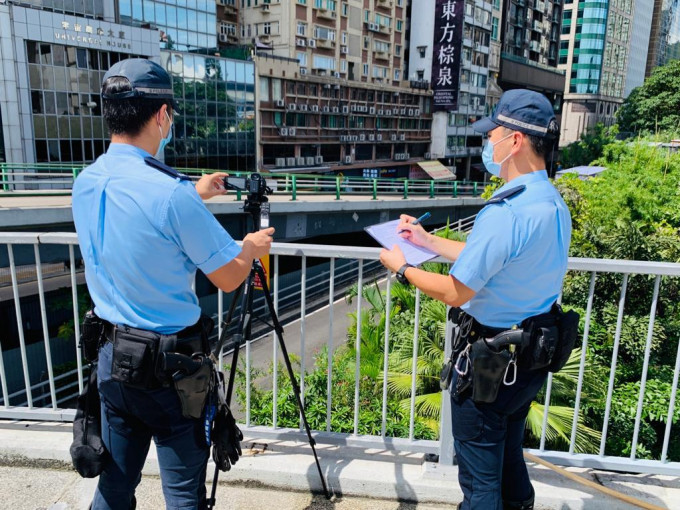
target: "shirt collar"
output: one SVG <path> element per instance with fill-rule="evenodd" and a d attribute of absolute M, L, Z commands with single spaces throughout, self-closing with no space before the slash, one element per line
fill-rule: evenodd
<path fill-rule="evenodd" d="M 131 144 L 119 143 L 111 143 L 107 151 L 107 154 L 112 155 L 125 155 L 138 157 L 142 159 L 151 156 L 148 152 L 141 148 Z"/>
<path fill-rule="evenodd" d="M 506 183 L 501 187 L 494 192 L 492 196 L 495 196 L 503 192 L 516 187 L 520 185 L 524 185 L 526 186 L 532 183 L 543 181 L 548 181 L 548 176 L 546 170 L 538 170 L 540 171 L 535 171 L 525 174 L 523 174 L 513 180 Z"/>

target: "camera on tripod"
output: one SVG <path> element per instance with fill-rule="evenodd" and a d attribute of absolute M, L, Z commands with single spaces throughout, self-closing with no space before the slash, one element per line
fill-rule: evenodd
<path fill-rule="evenodd" d="M 266 200 L 265 196 L 272 193 L 272 189 L 260 173 L 253 173 L 246 177 L 236 177 L 228 176 L 223 179 L 224 186 L 226 190 L 247 191 L 248 193 L 247 201 L 260 203 Z"/>

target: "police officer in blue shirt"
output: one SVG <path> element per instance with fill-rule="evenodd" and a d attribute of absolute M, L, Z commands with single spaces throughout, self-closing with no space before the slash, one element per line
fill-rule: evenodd
<path fill-rule="evenodd" d="M 194 338 L 201 321 L 200 303 L 192 287 L 197 268 L 201 270 L 215 286 L 230 293 L 248 276 L 253 260 L 269 253 L 274 228 L 246 235 L 240 248 L 201 201 L 223 193 L 222 172 L 204 176 L 195 185 L 186 177 L 155 159 L 171 139 L 173 116 L 179 110 L 173 98 L 171 78 L 160 65 L 145 59 L 127 59 L 112 66 L 104 77 L 102 88 L 103 114 L 112 136 L 108 151 L 82 172 L 73 186 L 73 215 L 85 268 L 87 284 L 98 316 L 111 326 L 99 354 L 98 374 L 102 411 L 102 436 L 110 456 L 100 477 L 91 509 L 98 510 L 127 510 L 136 506 L 134 494 L 152 437 L 156 444 L 163 491 L 168 509 L 198 509 L 206 507 L 205 475 L 209 451 L 203 431 L 203 420 L 184 416 L 180 398 L 172 384 L 160 384 L 151 372 L 136 374 L 135 351 L 123 352 L 115 361 L 113 341 L 132 331 L 145 333 L 155 338 L 161 334 L 181 346 L 184 339 Z M 144 386 L 120 381 L 121 377 L 133 373 L 135 383 L 142 379 L 149 383 Z M 112 362 L 116 361 L 119 378 L 112 377 Z"/>
<path fill-rule="evenodd" d="M 506 181 L 480 212 L 466 242 L 451 241 L 427 233 L 421 225 L 413 225 L 414 217 L 402 215 L 398 229 L 403 231 L 402 236 L 453 261 L 449 275 L 434 274 L 408 265 L 398 247 L 381 252 L 381 261 L 400 281 L 412 284 L 428 295 L 453 307 L 459 326 L 458 361 L 451 380 L 453 435 L 464 501 L 458 507 L 464 510 L 533 509 L 534 493 L 523 457 L 522 444 L 526 418 L 530 405 L 546 379 L 547 369 L 533 370 L 514 354 L 516 345 L 497 349 L 510 360 L 492 386 L 497 393 L 475 399 L 475 393 L 489 387 L 481 369 L 477 380 L 469 346 L 479 345 L 488 353 L 498 355 L 489 342 L 532 318 L 550 313 L 559 295 L 566 270 L 571 233 L 571 221 L 568 208 L 548 178 L 545 160 L 559 134 L 552 106 L 545 96 L 529 90 L 510 90 L 503 94 L 492 116 L 475 122 L 472 128 L 489 136 L 481 157 L 488 171 Z M 475 336 L 484 342 L 475 344 Z"/>

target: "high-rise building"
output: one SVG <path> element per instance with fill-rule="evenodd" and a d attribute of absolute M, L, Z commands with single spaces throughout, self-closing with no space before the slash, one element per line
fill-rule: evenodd
<path fill-rule="evenodd" d="M 108 137 L 101 113 L 100 81 L 108 67 L 122 59 L 134 56 L 150 58 L 161 63 L 172 74 L 175 93 L 184 113 L 176 118 L 174 137 L 165 154 L 167 163 L 181 167 L 216 168 L 235 170 L 250 170 L 255 167 L 254 90 L 254 63 L 241 60 L 226 59 L 215 55 L 219 30 L 214 2 L 181 2 L 162 0 L 90 0 L 83 2 L 60 0 L 33 0 L 29 7 L 25 2 L 0 0 L 0 135 L 7 162 L 90 162 L 107 149 Z"/>
<path fill-rule="evenodd" d="M 217 0 L 218 42 L 220 47 L 238 44 L 239 40 L 239 16 L 237 0 Z"/>
<path fill-rule="evenodd" d="M 543 93 L 553 104 L 559 119 L 565 81 L 564 71 L 558 68 L 558 47 L 560 39 L 560 26 L 563 4 L 562 0 L 503 0 L 505 16 L 502 22 L 501 38 L 502 48 L 500 73 L 498 82 L 502 89 L 527 88 Z"/>
<path fill-rule="evenodd" d="M 434 100 L 432 130 L 432 155 L 451 167 L 455 167 L 458 178 L 470 178 L 474 159 L 479 160 L 482 148 L 482 136 L 470 128 L 471 123 L 487 113 L 487 95 L 490 65 L 498 65 L 490 50 L 494 18 L 496 22 L 496 35 L 500 21 L 500 11 L 490 3 L 477 0 L 416 0 L 411 11 L 411 32 L 409 44 L 409 78 L 413 80 L 425 80 L 431 83 L 434 90 Z M 493 88 L 499 98 L 500 91 Z M 481 164 L 477 169 L 482 170 Z"/>
<path fill-rule="evenodd" d="M 654 68 L 665 64 L 671 60 L 680 58 L 680 0 L 655 0 L 652 21 L 648 55 L 646 69 L 646 76 L 649 76 Z"/>
<path fill-rule="evenodd" d="M 615 114 L 626 96 L 634 87 L 643 84 L 652 13 L 652 0 L 609 0 L 602 2 L 572 1 L 565 4 L 560 46 L 559 67 L 566 71 L 565 95 L 561 127 L 560 145 L 563 146 L 578 140 L 582 133 L 597 123 L 614 124 Z"/>
<path fill-rule="evenodd" d="M 418 169 L 418 161 L 429 155 L 431 116 L 431 93 L 422 88 L 411 88 L 403 73 L 406 23 L 406 0 L 283 0 L 277 1 L 239 0 L 240 42 L 252 44 L 256 52 L 258 103 L 256 123 L 259 127 L 258 168 L 289 171 L 338 172 L 374 177 L 385 176 L 409 176 Z"/>

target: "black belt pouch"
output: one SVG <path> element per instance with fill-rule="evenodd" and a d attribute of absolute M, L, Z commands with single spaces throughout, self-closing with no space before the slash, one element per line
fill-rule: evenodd
<path fill-rule="evenodd" d="M 155 375 L 156 360 L 160 335 L 153 332 L 130 328 L 116 328 L 114 337 L 111 375 L 112 379 L 138 389 L 150 389 L 161 386 Z"/>
<path fill-rule="evenodd" d="M 504 378 L 507 367 L 513 356 L 505 349 L 497 352 L 489 348 L 484 338 L 482 338 L 472 344 L 470 354 L 472 365 L 473 380 L 472 385 L 473 389 L 472 398 L 475 403 L 491 403 L 495 402 L 501 384 Z"/>

